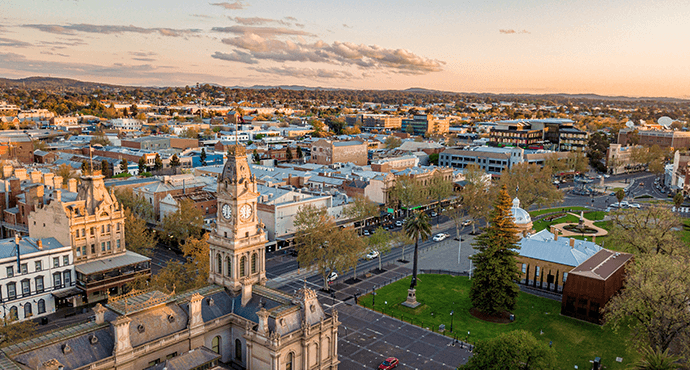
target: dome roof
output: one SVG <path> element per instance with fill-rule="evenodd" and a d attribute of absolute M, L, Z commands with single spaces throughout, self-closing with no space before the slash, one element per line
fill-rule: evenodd
<path fill-rule="evenodd" d="M 528 224 L 532 222 L 531 218 L 528 212 L 521 208 L 520 207 L 520 201 L 516 196 L 513 201 L 513 205 L 511 209 L 511 212 L 513 216 L 513 220 L 516 225 L 523 225 Z"/>

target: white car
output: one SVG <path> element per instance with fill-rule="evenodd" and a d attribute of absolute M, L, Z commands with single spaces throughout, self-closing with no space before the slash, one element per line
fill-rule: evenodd
<path fill-rule="evenodd" d="M 331 272 L 327 278 L 327 281 L 329 284 L 336 280 L 338 277 L 338 276 L 337 272 L 333 271 L 334 272 Z"/>
<path fill-rule="evenodd" d="M 449 235 L 450 234 L 440 233 L 438 234 L 436 234 L 433 238 L 432 237 L 433 241 L 439 242 L 445 240 Z"/>
<path fill-rule="evenodd" d="M 375 250 L 374 251 L 370 251 L 366 256 L 365 258 L 368 260 L 371 260 L 377 258 L 379 256 L 379 252 Z"/>
<path fill-rule="evenodd" d="M 623 208 L 627 208 L 631 206 L 627 201 L 623 201 L 621 202 L 620 203 L 620 207 Z"/>
<path fill-rule="evenodd" d="M 399 220 L 395 222 L 395 226 L 397 227 L 401 227 L 403 226 L 403 222 L 400 220 Z"/>
<path fill-rule="evenodd" d="M 634 203 L 633 203 L 629 205 L 632 208 L 639 209 L 641 208 L 640 204 Z"/>
<path fill-rule="evenodd" d="M 362 235 L 367 236 L 371 235 L 370 234 L 370 231 L 366 229 L 362 232 Z"/>
<path fill-rule="evenodd" d="M 436 217 L 438 215 L 436 211 L 432 211 L 431 213 L 431 217 Z"/>
<path fill-rule="evenodd" d="M 466 220 L 464 221 L 463 221 L 461 225 L 464 227 L 468 226 L 472 224 L 472 220 Z"/>

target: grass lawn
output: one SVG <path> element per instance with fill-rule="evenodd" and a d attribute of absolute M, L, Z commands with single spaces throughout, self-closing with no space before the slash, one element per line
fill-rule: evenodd
<path fill-rule="evenodd" d="M 513 311 L 516 320 L 508 324 L 489 323 L 473 317 L 469 312 L 471 305 L 469 298 L 471 282 L 467 277 L 457 277 L 446 275 L 420 275 L 417 290 L 417 300 L 424 304 L 413 311 L 399 304 L 405 301 L 410 281 L 410 277 L 376 290 L 376 310 L 417 325 L 438 331 L 438 324 L 446 324 L 447 335 L 451 325 L 450 311 L 454 309 L 453 328 L 459 339 L 464 340 L 470 331 L 469 342 L 497 337 L 501 333 L 521 329 L 526 330 L 545 343 L 552 341 L 558 355 L 558 369 L 573 369 L 576 364 L 581 369 L 591 369 L 589 361 L 600 356 L 608 370 L 624 369 L 639 357 L 633 348 L 628 348 L 628 332 L 625 328 L 615 334 L 611 329 L 560 315 L 560 302 L 538 297 L 520 292 L 517 308 Z M 372 308 L 372 294 L 360 297 L 359 304 Z M 623 357 L 623 363 L 615 362 L 616 357 Z"/>
<path fill-rule="evenodd" d="M 607 212 L 603 211 L 592 211 L 594 212 L 584 213 L 584 218 L 588 220 L 596 221 L 603 220 L 604 218 L 607 214 Z"/>
<path fill-rule="evenodd" d="M 538 232 L 544 229 L 548 229 L 552 225 L 563 223 L 573 223 L 577 224 L 580 218 L 572 215 L 568 215 L 555 219 L 551 221 L 544 220 L 540 220 L 533 223 L 534 232 Z"/>
<path fill-rule="evenodd" d="M 543 209 L 529 212 L 530 216 L 533 217 L 544 214 L 548 213 L 559 212 L 564 212 L 580 210 L 585 210 L 588 208 L 582 207 L 577 206 L 575 207 L 562 207 Z"/>
<path fill-rule="evenodd" d="M 681 239 L 686 245 L 690 245 L 690 219 L 683 219 L 683 226 L 681 232 Z"/>

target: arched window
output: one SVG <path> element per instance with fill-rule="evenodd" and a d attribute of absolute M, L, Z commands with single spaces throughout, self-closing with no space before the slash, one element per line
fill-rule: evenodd
<path fill-rule="evenodd" d="M 257 272 L 257 255 L 255 252 L 251 257 L 251 273 L 254 274 Z"/>
<path fill-rule="evenodd" d="M 42 314 L 46 312 L 45 305 L 45 301 L 44 299 L 40 299 L 37 304 L 38 308 L 37 314 Z"/>
<path fill-rule="evenodd" d="M 228 255 L 228 257 L 226 257 L 227 270 L 226 273 L 228 277 L 231 277 L 232 271 L 232 266 L 231 259 Z"/>
<path fill-rule="evenodd" d="M 240 276 L 243 277 L 245 276 L 245 272 L 246 258 L 244 255 L 240 260 Z"/>
<path fill-rule="evenodd" d="M 220 350 L 221 338 L 220 336 L 217 336 L 212 339 L 212 351 L 218 354 L 220 354 Z"/>
<path fill-rule="evenodd" d="M 9 311 L 10 320 L 18 320 L 18 311 L 17 307 L 13 306 L 12 306 Z"/>
<path fill-rule="evenodd" d="M 24 306 L 24 318 L 28 318 L 32 316 L 33 316 L 32 311 L 32 307 L 31 303 L 26 303 Z"/>
<path fill-rule="evenodd" d="M 294 354 L 293 352 L 290 352 L 287 357 L 286 360 L 286 365 L 285 369 L 288 370 L 293 370 L 293 366 Z"/>
<path fill-rule="evenodd" d="M 238 339 L 236 339 L 235 344 L 235 359 L 239 361 L 242 361 L 242 344 L 240 340 Z"/>
<path fill-rule="evenodd" d="M 217 254 L 217 259 L 216 257 L 217 263 L 217 267 L 216 271 L 218 274 L 222 274 L 222 259 L 220 254 Z"/>

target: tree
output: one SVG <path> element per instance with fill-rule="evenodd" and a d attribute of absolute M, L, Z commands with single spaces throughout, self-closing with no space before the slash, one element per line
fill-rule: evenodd
<path fill-rule="evenodd" d="M 418 258 L 418 247 L 420 239 L 423 241 L 427 239 L 431 233 L 431 227 L 429 217 L 425 212 L 420 211 L 416 211 L 406 218 L 403 224 L 403 229 L 407 237 L 414 240 L 415 244 L 413 262 L 413 276 L 411 282 L 410 289 L 414 289 L 417 284 Z"/>
<path fill-rule="evenodd" d="M 74 171 L 72 167 L 66 164 L 62 164 L 60 165 L 59 165 L 56 171 L 56 175 L 62 177 L 62 181 L 63 185 L 67 184 L 69 179 L 74 177 Z"/>
<path fill-rule="evenodd" d="M 33 336 L 36 334 L 36 322 L 29 320 L 17 321 L 8 314 L 3 320 L 3 324 L 0 328 L 0 343 L 4 346 L 20 342 Z"/>
<path fill-rule="evenodd" d="M 680 359 L 680 356 L 675 356 L 669 353 L 668 348 L 664 351 L 656 350 L 649 348 L 644 348 L 642 351 L 643 358 L 636 363 L 632 368 L 634 370 L 673 370 L 682 368 L 682 365 L 678 363 Z"/>
<path fill-rule="evenodd" d="M 181 243 L 189 238 L 199 238 L 203 231 L 203 215 L 202 211 L 195 207 L 194 202 L 186 198 L 180 200 L 176 211 L 165 216 L 162 221 L 163 235 L 167 235 L 171 242 Z"/>
<path fill-rule="evenodd" d="M 171 130 L 169 126 L 167 125 L 160 125 L 158 129 L 160 133 L 166 134 L 170 134 L 171 132 Z"/>
<path fill-rule="evenodd" d="M 428 199 L 436 202 L 435 206 L 437 214 L 440 216 L 441 210 L 441 205 L 442 201 L 452 196 L 453 194 L 453 184 L 451 180 L 443 177 L 441 173 L 436 173 L 430 180 L 429 184 L 427 185 L 427 189 Z M 438 222 L 438 215 L 437 220 Z"/>
<path fill-rule="evenodd" d="M 304 156 L 301 147 L 297 146 L 296 151 L 296 155 L 298 160 L 302 160 L 303 156 Z"/>
<path fill-rule="evenodd" d="M 406 210 L 406 214 L 409 213 L 410 208 L 421 204 L 425 197 L 424 190 L 418 181 L 406 176 L 398 178 L 394 186 L 388 191 L 388 199 L 390 203 L 395 205 L 400 208 Z"/>
<path fill-rule="evenodd" d="M 120 163 L 120 167 L 121 173 L 129 174 L 128 173 L 128 160 L 124 158 L 123 158 Z"/>
<path fill-rule="evenodd" d="M 103 176 L 107 178 L 112 176 L 111 175 L 108 161 L 106 160 L 102 160 L 100 166 L 101 164 L 101 172 Z"/>
<path fill-rule="evenodd" d="M 369 251 L 374 251 L 378 252 L 379 271 L 382 271 L 382 261 L 381 259 L 383 254 L 388 253 L 391 249 L 391 244 L 393 240 L 393 237 L 390 232 L 379 226 L 374 232 L 367 240 L 368 248 Z"/>
<path fill-rule="evenodd" d="M 175 168 L 179 167 L 180 166 L 180 162 L 179 157 L 175 154 L 174 153 L 170 160 L 170 167 Z"/>
<path fill-rule="evenodd" d="M 129 208 L 125 208 L 125 245 L 127 249 L 145 256 L 151 256 L 156 244 L 155 236 L 151 233 L 144 219 L 139 217 Z"/>
<path fill-rule="evenodd" d="M 288 162 L 291 162 L 293 158 L 293 155 L 291 150 L 289 146 L 288 146 L 286 150 L 286 158 Z"/>
<path fill-rule="evenodd" d="M 154 161 L 154 168 L 153 166 L 154 171 L 157 171 L 163 168 L 163 164 L 160 154 L 156 153 L 156 155 Z"/>
<path fill-rule="evenodd" d="M 106 136 L 105 133 L 101 131 L 98 131 L 94 133 L 90 142 L 91 145 L 95 145 L 108 146 L 112 144 Z"/>
<path fill-rule="evenodd" d="M 506 186 L 512 198 L 517 195 L 515 189 L 519 189 L 519 199 L 524 209 L 529 209 L 530 205 L 547 206 L 559 202 L 563 200 L 563 193 L 552 184 L 551 171 L 547 166 L 543 168 L 535 164 L 523 162 L 513 166 L 510 170 L 504 171 L 499 182 L 499 186 Z"/>
<path fill-rule="evenodd" d="M 174 288 L 176 292 L 181 292 L 202 287 L 208 284 L 209 263 L 209 258 L 208 233 L 200 238 L 190 238 L 185 241 L 181 248 L 186 259 L 184 263 L 177 261 L 170 260 L 157 274 L 153 276 L 151 283 L 152 287 L 170 292 Z"/>
<path fill-rule="evenodd" d="M 430 163 L 436 166 L 438 165 L 439 158 L 439 154 L 437 153 L 431 153 L 433 154 L 429 155 L 429 159 Z"/>
<path fill-rule="evenodd" d="M 259 164 L 260 162 L 260 156 L 257 150 L 255 149 L 254 148 L 253 155 L 253 160 L 255 164 Z"/>
<path fill-rule="evenodd" d="M 490 215 L 491 222 L 477 239 L 474 247 L 478 252 L 470 257 L 475 266 L 470 293 L 470 298 L 474 308 L 490 315 L 496 315 L 514 309 L 519 292 L 516 282 L 519 278 L 519 271 L 516 263 L 516 259 L 519 239 L 511 211 L 512 202 L 504 185 L 499 192 Z"/>
<path fill-rule="evenodd" d="M 123 208 L 128 209 L 137 217 L 150 222 L 154 222 L 154 210 L 152 205 L 142 197 L 135 194 L 131 188 L 123 188 L 115 190 L 115 196 Z"/>
<path fill-rule="evenodd" d="M 667 351 L 675 341 L 679 342 L 676 348 L 690 348 L 690 294 L 690 264 L 687 256 L 658 254 L 637 256 L 632 264 L 628 265 L 624 289 L 610 300 L 605 308 L 605 320 L 616 329 L 622 326 L 630 327 L 633 340 L 639 347 L 652 348 L 658 351 Z"/>
<path fill-rule="evenodd" d="M 402 143 L 401 139 L 395 136 L 391 136 L 387 137 L 384 143 L 387 150 L 388 149 L 393 149 L 399 147 Z"/>
<path fill-rule="evenodd" d="M 202 148 L 200 155 L 200 159 L 201 163 L 202 166 L 206 166 L 207 152 L 206 154 L 205 148 Z"/>
<path fill-rule="evenodd" d="M 182 137 L 195 139 L 199 137 L 199 131 L 191 126 L 183 131 L 181 135 Z"/>
<path fill-rule="evenodd" d="M 524 330 L 516 330 L 510 332 L 502 333 L 497 337 L 487 340 L 479 341 L 473 351 L 473 355 L 465 365 L 459 368 L 463 370 L 521 370 L 536 369 L 543 370 L 556 368 L 556 355 L 555 350 L 551 348 L 544 342 L 540 342 L 530 333 Z"/>
<path fill-rule="evenodd" d="M 297 261 L 300 267 L 317 269 L 323 279 L 324 289 L 328 289 L 327 276 L 332 272 L 337 271 L 342 274 L 353 265 L 352 256 L 357 253 L 361 254 L 363 243 L 353 228 L 343 228 L 337 227 L 333 218 L 328 215 L 326 208 L 318 208 L 312 205 L 307 205 L 300 208 L 295 218 L 294 224 L 296 229 L 295 234 L 296 249 L 298 253 Z"/>
<path fill-rule="evenodd" d="M 479 220 L 487 218 L 491 209 L 491 204 L 487 200 L 492 198 L 492 188 L 485 178 L 486 174 L 479 166 L 473 164 L 467 166 L 465 170 L 465 185 L 460 192 L 462 200 L 462 207 L 467 213 L 472 220 L 472 234 L 476 234 L 476 225 Z"/>
<path fill-rule="evenodd" d="M 81 169 L 82 175 L 88 175 L 92 174 L 92 169 L 89 161 L 83 160 L 81 165 Z"/>
<path fill-rule="evenodd" d="M 668 208 L 657 206 L 652 206 L 645 209 L 633 209 L 621 210 L 611 213 L 611 221 L 612 225 L 608 239 L 615 246 L 623 250 L 637 255 L 644 254 L 675 254 L 688 252 L 687 246 L 682 242 L 677 231 L 682 225 L 680 219 Z"/>
<path fill-rule="evenodd" d="M 378 204 L 372 201 L 364 196 L 359 195 L 355 195 L 352 202 L 344 209 L 344 214 L 349 218 L 356 222 L 362 222 L 370 218 L 375 217 L 379 215 L 379 208 Z"/>
<path fill-rule="evenodd" d="M 619 188 L 615 191 L 615 195 L 619 203 L 625 198 L 625 194 L 626 195 L 624 190 Z"/>
<path fill-rule="evenodd" d="M 682 192 L 679 192 L 674 195 L 673 200 L 674 205 L 676 208 L 681 207 L 684 201 L 684 194 L 683 196 Z"/>
<path fill-rule="evenodd" d="M 146 160 L 143 155 L 142 157 L 139 158 L 138 163 L 138 170 L 139 174 L 145 173 L 147 169 L 146 166 Z"/>

